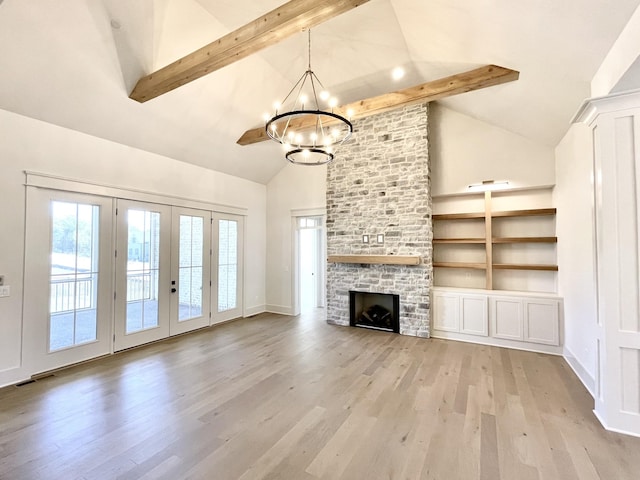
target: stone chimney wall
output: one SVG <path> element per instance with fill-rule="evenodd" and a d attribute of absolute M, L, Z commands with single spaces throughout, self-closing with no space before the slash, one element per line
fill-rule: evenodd
<path fill-rule="evenodd" d="M 430 167 L 428 149 L 428 103 L 407 107 L 354 121 L 354 135 L 338 152 L 334 161 L 327 169 L 327 255 L 361 254 L 382 255 L 419 255 L 421 260 L 418 266 L 373 265 L 329 263 L 327 269 L 327 321 L 332 324 L 349 325 L 349 290 L 377 293 L 392 293 L 400 295 L 400 334 L 429 337 L 430 307 L 429 295 L 432 279 L 432 236 L 430 180 Z M 369 243 L 363 243 L 363 235 L 369 235 Z M 377 243 L 378 235 L 384 235 L 383 243 Z"/>

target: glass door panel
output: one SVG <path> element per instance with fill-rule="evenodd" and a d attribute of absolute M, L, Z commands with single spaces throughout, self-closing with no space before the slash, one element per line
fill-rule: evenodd
<path fill-rule="evenodd" d="M 158 301 L 159 297 L 158 281 L 159 282 L 160 213 L 147 211 L 130 209 L 127 213 L 127 257 L 126 320 L 126 334 L 157 327 L 159 323 Z"/>
<path fill-rule="evenodd" d="M 238 222 L 234 220 L 219 219 L 218 222 L 219 231 L 218 236 L 219 241 L 218 246 L 218 306 L 217 311 L 222 312 L 233 309 L 237 307 L 237 296 L 238 284 L 237 280 L 238 262 L 238 253 L 237 249 L 238 235 Z"/>
<path fill-rule="evenodd" d="M 173 211 L 172 258 L 172 288 L 176 290 L 172 295 L 172 305 L 171 334 L 173 335 L 209 325 L 210 313 L 210 234 L 211 212 L 174 207 Z"/>
<path fill-rule="evenodd" d="M 53 351 L 95 341 L 97 337 L 97 304 L 99 265 L 99 222 L 100 210 L 97 205 L 84 204 L 54 200 L 51 204 L 51 230 L 49 334 L 49 351 Z"/>
<path fill-rule="evenodd" d="M 171 290 L 169 274 L 170 260 L 171 208 L 167 206 L 118 200 L 117 217 L 117 228 L 115 350 L 119 350 L 154 341 L 168 336 L 169 328 L 169 306 Z"/>
<path fill-rule="evenodd" d="M 26 241 L 25 246 L 24 341 L 25 363 L 30 371 L 45 371 L 111 353 L 112 323 L 111 283 L 112 273 L 112 220 L 113 200 L 105 198 L 29 187 L 27 191 Z"/>
<path fill-rule="evenodd" d="M 213 236 L 215 240 L 216 264 L 214 279 L 214 287 L 216 295 L 216 306 L 213 317 L 213 324 L 242 316 L 242 275 L 243 221 L 243 217 L 214 213 Z"/>

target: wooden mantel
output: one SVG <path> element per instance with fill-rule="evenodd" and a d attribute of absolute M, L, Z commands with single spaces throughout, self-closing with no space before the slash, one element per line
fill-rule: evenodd
<path fill-rule="evenodd" d="M 420 265 L 420 255 L 361 255 L 330 255 L 328 258 L 328 263 L 338 263 L 361 264 L 374 264 L 397 265 Z"/>

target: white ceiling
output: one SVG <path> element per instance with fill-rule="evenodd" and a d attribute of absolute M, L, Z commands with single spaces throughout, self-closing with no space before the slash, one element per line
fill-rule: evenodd
<path fill-rule="evenodd" d="M 286 163 L 279 148 L 271 142 L 242 147 L 234 143 L 246 129 L 260 126 L 262 115 L 276 99 L 282 99 L 306 67 L 306 34 L 301 34 L 142 105 L 127 98 L 138 78 L 216 39 L 282 4 L 281 0 L 0 0 L 0 108 L 92 135 L 262 183 L 268 182 Z M 589 94 L 589 82 L 640 0 L 616 0 L 615 5 L 601 0 L 539 0 L 532 2 L 505 0 L 373 0 L 312 30 L 312 67 L 325 85 L 343 104 L 493 63 L 520 71 L 519 81 L 446 99 L 440 103 L 468 115 L 506 129 L 544 145 L 554 146 L 562 138 L 576 109 Z M 389 71 L 399 64 L 409 71 L 401 82 L 392 82 Z"/>

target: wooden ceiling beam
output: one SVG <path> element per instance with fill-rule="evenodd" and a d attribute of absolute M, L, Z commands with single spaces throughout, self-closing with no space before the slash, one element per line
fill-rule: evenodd
<path fill-rule="evenodd" d="M 277 43 L 292 35 L 317 25 L 368 2 L 370 0 L 292 0 L 202 48 L 193 52 L 163 68 L 140 79 L 130 94 L 130 98 L 142 103 L 152 99 Z"/>
<path fill-rule="evenodd" d="M 520 72 L 495 65 L 488 65 L 479 68 L 397 91 L 344 105 L 333 110 L 334 112 L 346 117 L 348 110 L 352 111 L 351 120 L 385 112 L 397 108 L 425 102 L 429 102 L 455 95 L 493 86 L 517 80 Z M 246 131 L 236 143 L 242 145 L 247 145 L 261 142 L 269 139 L 263 126 Z M 298 123 L 289 125 L 297 130 L 303 130 L 314 125 Z"/>

